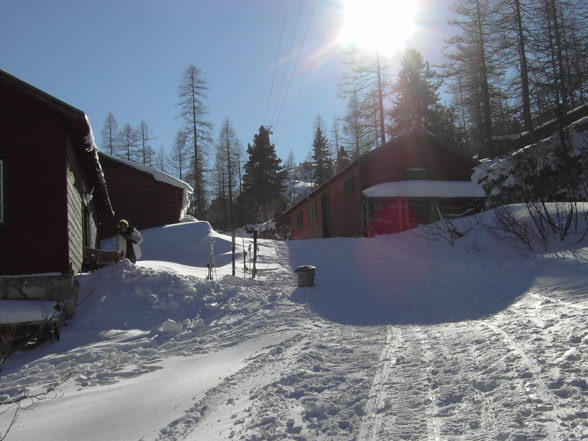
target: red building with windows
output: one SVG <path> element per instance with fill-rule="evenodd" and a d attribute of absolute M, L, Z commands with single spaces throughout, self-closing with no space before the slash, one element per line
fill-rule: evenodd
<path fill-rule="evenodd" d="M 112 217 L 113 213 L 106 185 L 89 123 L 83 112 L 0 70 L 0 299 L 38 299 L 63 301 L 69 309 L 75 307 L 75 276 L 82 268 L 84 247 L 96 247 L 98 242 L 98 229 L 103 219 Z"/>
<path fill-rule="evenodd" d="M 355 236 L 393 233 L 436 221 L 443 217 L 455 217 L 471 213 L 478 209 L 485 195 L 480 187 L 470 181 L 472 170 L 477 162 L 446 147 L 432 133 L 415 130 L 361 156 L 284 213 L 289 220 L 291 239 L 302 239 Z"/>

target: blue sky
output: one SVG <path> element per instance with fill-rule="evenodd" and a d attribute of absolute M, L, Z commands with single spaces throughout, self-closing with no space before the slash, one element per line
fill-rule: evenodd
<path fill-rule="evenodd" d="M 126 122 L 136 127 L 140 121 L 146 121 L 156 138 L 152 143 L 154 149 L 169 149 L 182 122 L 177 119 L 177 91 L 183 71 L 190 65 L 197 65 L 208 84 L 208 120 L 214 125 L 213 138 L 217 138 L 219 128 L 225 118 L 229 119 L 243 145 L 250 143 L 261 124 L 271 125 L 274 132 L 272 139 L 278 154 L 284 161 L 291 150 L 297 162 L 303 161 L 311 149 L 314 121 L 319 113 L 330 130 L 333 119 L 345 113 L 345 102 L 336 94 L 347 66 L 341 63 L 340 47 L 334 44 L 342 18 L 342 0 L 6 0 L 0 0 L 0 68 L 85 112 L 89 117 L 98 144 L 106 116 L 111 111 L 121 128 Z M 438 61 L 446 29 L 449 0 L 420 0 L 419 27 L 410 45 L 420 51 L 431 62 Z M 394 56 L 392 66 L 397 68 L 399 56 Z"/>

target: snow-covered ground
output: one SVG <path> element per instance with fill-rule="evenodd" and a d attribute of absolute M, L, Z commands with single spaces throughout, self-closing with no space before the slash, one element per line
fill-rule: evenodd
<path fill-rule="evenodd" d="M 429 227 L 389 236 L 281 242 L 260 240 L 256 279 L 251 279 L 251 263 L 247 255 L 248 272 L 243 272 L 243 246 L 250 252 L 251 238 L 238 238 L 237 276 L 231 276 L 229 238 L 211 231 L 207 223 L 192 222 L 144 231 L 144 259 L 135 265 L 126 261 L 80 277 L 80 303 L 77 313 L 61 334 L 61 341 L 10 357 L 0 376 L 0 439 L 10 427 L 6 440 L 77 440 L 92 441 L 115 440 L 360 440 L 588 440 L 588 328 L 585 320 L 588 306 L 588 249 L 577 233 L 531 254 L 509 246 L 468 218 L 459 226 L 465 237 L 446 241 Z M 315 286 L 298 288 L 295 267 L 307 264 L 316 266 Z M 215 239 L 216 267 L 213 280 L 206 280 L 211 238 Z M 23 395 L 32 397 L 16 404 L 12 402 Z M 492 211 L 481 215 L 491 223 Z"/>

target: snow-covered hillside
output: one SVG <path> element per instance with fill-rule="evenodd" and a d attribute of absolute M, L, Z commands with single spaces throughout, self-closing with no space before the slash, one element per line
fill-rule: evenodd
<path fill-rule="evenodd" d="M 293 204 L 297 203 L 316 188 L 313 183 L 315 179 L 313 175 L 313 170 L 303 165 L 299 165 L 287 170 L 287 178 L 285 184 L 285 196 L 289 204 Z"/>
<path fill-rule="evenodd" d="M 564 128 L 567 146 L 563 147 L 558 133 L 509 154 L 482 160 L 479 166 L 474 169 L 472 181 L 483 186 L 488 196 L 488 205 L 495 206 L 529 200 L 586 200 L 588 196 L 588 188 L 586 184 L 588 177 L 588 117 L 585 117 Z"/>
<path fill-rule="evenodd" d="M 145 231 L 144 258 L 135 265 L 126 261 L 80 277 L 80 303 L 77 314 L 62 333 L 60 342 L 13 355 L 0 375 L 0 438 L 9 430 L 5 440 L 189 440 L 362 440 L 588 440 L 588 330 L 585 319 L 588 306 L 588 248 L 576 232 L 542 250 L 522 252 L 479 226 L 493 223 L 492 211 L 457 222 L 456 227 L 466 236 L 444 240 L 435 225 L 389 236 L 281 242 L 260 240 L 257 279 L 244 270 L 241 253 L 236 276 L 230 276 L 229 238 L 213 232 L 207 223 L 191 222 Z M 315 287 L 298 288 L 295 267 L 306 264 L 316 265 Z M 210 243 L 213 237 L 217 264 L 213 280 L 207 280 Z M 238 253 L 250 247 L 251 238 L 238 238 Z M 24 396 L 32 397 L 15 404 L 14 400 Z"/>

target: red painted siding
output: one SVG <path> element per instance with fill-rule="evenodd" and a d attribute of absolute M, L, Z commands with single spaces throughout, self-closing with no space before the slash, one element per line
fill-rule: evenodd
<path fill-rule="evenodd" d="M 46 107 L 16 89 L 0 83 L 0 154 L 5 161 L 6 181 L 7 224 L 0 231 L 0 274 L 13 275 L 57 272 L 68 273 L 67 244 L 67 214 L 65 162 L 66 128 L 61 118 Z"/>
<path fill-rule="evenodd" d="M 183 198 L 183 189 L 155 180 L 152 175 L 133 168 L 124 164 L 100 154 L 100 159 L 104 172 L 109 191 L 111 202 L 116 215 L 109 222 L 106 218 L 100 229 L 101 238 L 113 237 L 116 233 L 116 227 L 118 220 L 123 218 L 128 219 L 131 224 L 139 229 L 145 229 L 179 222 Z"/>
<path fill-rule="evenodd" d="M 329 186 L 329 196 L 331 213 L 332 235 L 334 237 L 342 236 L 347 237 L 359 235 L 361 231 L 361 193 L 362 189 L 361 185 L 359 169 L 358 165 L 354 165 L 332 180 Z M 345 191 L 345 183 L 346 179 L 353 179 L 353 187 L 352 191 Z"/>
<path fill-rule="evenodd" d="M 337 175 L 304 200 L 286 212 L 290 217 L 291 239 L 304 239 L 324 237 L 319 215 L 319 222 L 309 220 L 310 204 L 314 197 L 320 203 L 320 194 L 326 192 L 329 196 L 331 236 L 353 237 L 363 234 L 362 217 L 362 191 L 376 184 L 407 179 L 407 169 L 426 169 L 426 179 L 435 180 L 448 180 L 469 181 L 474 161 L 461 156 L 440 144 L 434 137 L 424 133 L 414 132 L 389 143 L 385 146 L 368 154 Z M 354 188 L 352 193 L 345 194 L 345 179 L 353 178 Z M 296 213 L 299 209 L 303 215 L 303 228 L 296 227 Z"/>
<path fill-rule="evenodd" d="M 406 180 L 406 168 L 425 168 L 427 172 L 427 179 L 434 180 L 455 180 L 470 181 L 472 166 L 470 161 L 452 152 L 429 137 L 418 134 L 414 136 L 401 139 L 398 144 L 392 144 L 366 157 L 362 164 L 362 179 L 363 189 L 384 182 Z"/>

